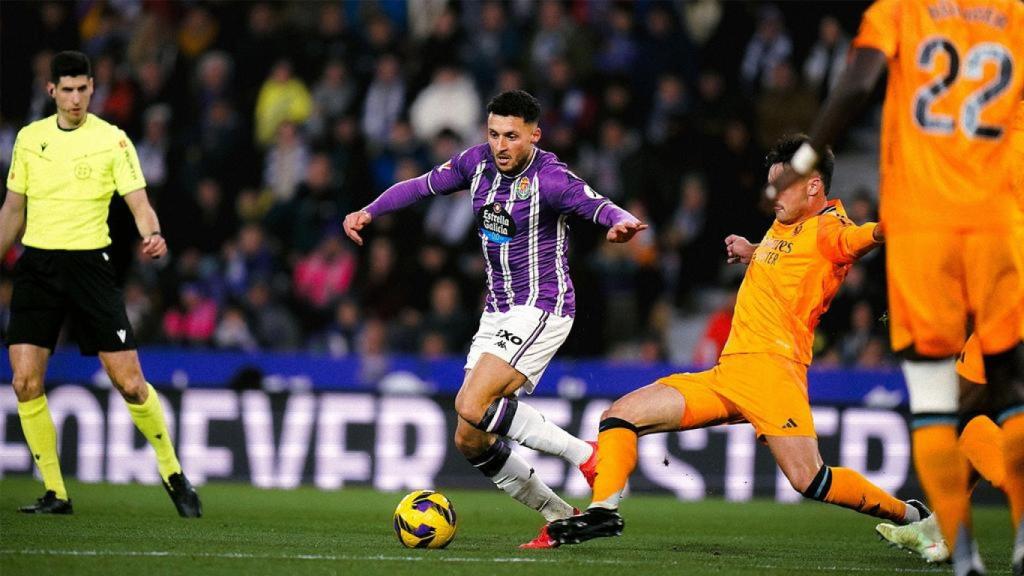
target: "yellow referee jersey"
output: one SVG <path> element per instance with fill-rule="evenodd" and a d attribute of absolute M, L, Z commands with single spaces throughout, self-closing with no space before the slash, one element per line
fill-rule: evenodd
<path fill-rule="evenodd" d="M 32 123 L 20 130 L 15 142 L 6 188 L 12 192 L 27 196 L 26 230 L 22 242 L 27 246 L 43 249 L 82 250 L 102 248 L 111 244 L 107 222 L 110 201 L 115 190 L 122 195 L 144 188 L 145 182 L 134 145 L 122 130 L 94 115 L 88 114 L 84 122 L 76 130 L 66 131 L 59 128 L 56 115 Z"/>

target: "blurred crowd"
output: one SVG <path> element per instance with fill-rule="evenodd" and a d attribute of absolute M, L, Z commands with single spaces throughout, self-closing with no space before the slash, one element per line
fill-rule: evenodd
<path fill-rule="evenodd" d="M 482 141 L 486 102 L 499 91 L 524 87 L 542 101 L 541 147 L 555 153 L 595 188 L 652 226 L 629 245 L 611 245 L 591 222 L 573 222 L 571 264 L 579 304 L 575 328 L 561 356 L 713 363 L 726 337 L 741 268 L 724 264 L 723 238 L 733 232 L 758 241 L 772 220 L 759 206 L 766 149 L 783 133 L 806 130 L 844 64 L 848 43 L 866 3 L 560 0 L 391 0 L 335 2 L 183 2 L 164 0 L 92 0 L 75 2 L 2 3 L 3 92 L 0 125 L 0 169 L 7 173 L 14 136 L 22 125 L 54 112 L 45 90 L 50 56 L 61 49 L 80 49 L 92 57 L 96 84 L 90 111 L 123 128 L 134 141 L 172 256 L 154 262 L 140 256 L 134 226 L 123 202 L 115 198 L 110 212 L 115 261 L 123 275 L 126 306 L 141 343 L 243 350 L 310 350 L 334 355 L 407 353 L 433 357 L 464 354 L 481 312 L 484 276 L 471 206 L 465 192 L 428 201 L 374 222 L 361 249 L 341 236 L 340 220 L 397 181 L 420 175 L 464 148 Z M 855 266 L 820 327 L 816 344 L 819 363 L 871 367 L 887 363 L 883 256 L 875 254 Z M 839 180 L 832 185 L 857 223 L 875 218 L 875 191 L 845 189 Z M 14 252 L 4 256 L 0 289 L 0 327 L 8 317 Z"/>

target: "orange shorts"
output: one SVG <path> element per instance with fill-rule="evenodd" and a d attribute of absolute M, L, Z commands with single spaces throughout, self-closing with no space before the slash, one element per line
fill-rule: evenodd
<path fill-rule="evenodd" d="M 987 354 L 1004 352 L 1020 341 L 1022 321 L 1024 317 L 1024 290 L 1018 252 L 1009 233 L 993 231 L 983 233 L 939 232 L 921 232 L 887 235 L 887 266 L 891 343 L 895 352 L 910 348 L 926 357 L 950 357 L 960 353 L 965 343 L 968 319 L 972 318 L 980 349 Z"/>
<path fill-rule="evenodd" d="M 749 422 L 754 426 L 757 436 L 805 436 L 816 437 L 807 391 L 807 366 L 778 355 L 764 353 L 760 354 L 734 354 L 722 356 L 715 367 L 704 372 L 672 374 L 655 382 L 679 390 L 686 401 L 680 428 L 684 430 L 723 424 Z"/>

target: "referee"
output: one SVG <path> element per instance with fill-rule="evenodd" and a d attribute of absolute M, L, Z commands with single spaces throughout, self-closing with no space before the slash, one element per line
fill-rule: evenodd
<path fill-rule="evenodd" d="M 87 112 L 94 85 L 88 56 L 76 51 L 64 51 L 53 56 L 47 88 L 56 105 L 57 113 L 22 128 L 15 141 L 5 200 L 0 211 L 0 255 L 5 254 L 22 233 L 25 250 L 14 267 L 14 288 L 7 342 L 22 429 L 47 492 L 36 503 L 19 509 L 20 513 L 71 514 L 73 510 L 60 470 L 55 429 L 44 392 L 44 373 L 66 315 L 70 313 L 81 354 L 97 356 L 126 403 L 135 425 L 155 449 L 160 476 L 180 516 L 201 517 L 200 499 L 180 468 L 156 391 L 144 379 L 136 351 L 136 342 L 106 249 L 111 243 L 107 226 L 109 204 L 115 190 L 124 197 L 142 237 L 142 253 L 157 259 L 168 251 L 156 215 L 149 202 L 135 147 L 122 130 Z"/>

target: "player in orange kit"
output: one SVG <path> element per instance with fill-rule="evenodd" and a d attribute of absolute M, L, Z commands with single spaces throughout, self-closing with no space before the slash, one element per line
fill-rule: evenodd
<path fill-rule="evenodd" d="M 802 174 L 810 174 L 826 146 L 834 141 L 888 67 L 881 150 L 881 220 L 886 226 L 891 341 L 894 350 L 901 354 L 913 418 L 914 465 L 950 547 L 956 575 L 985 574 L 971 530 L 966 459 L 957 447 L 958 391 L 955 358 L 964 345 L 968 323 L 972 324 L 983 354 L 988 391 L 997 407 L 993 414 L 1004 434 L 1005 488 L 1017 534 L 1011 559 L 1015 576 L 1024 576 L 1024 353 L 1020 330 L 1024 309 L 1024 287 L 1017 245 L 1010 241 L 1014 220 L 1013 157 L 1009 128 L 1024 91 L 1024 4 L 1016 0 L 879 0 L 865 14 L 846 68 L 811 132 L 811 142 L 796 153 L 789 172 L 779 177 L 779 189 Z"/>
<path fill-rule="evenodd" d="M 616 401 L 602 417 L 598 439 L 598 458 L 593 500 L 586 513 L 548 523 L 548 534 L 563 545 L 621 533 L 624 523 L 617 509 L 629 475 L 636 466 L 638 436 L 733 423 L 751 422 L 795 490 L 809 498 L 827 502 L 902 524 L 917 521 L 930 514 L 920 502 L 898 500 L 853 470 L 824 465 L 820 456 L 807 391 L 807 368 L 811 361 L 814 329 L 855 260 L 883 241 L 882 229 L 872 222 L 858 227 L 847 218 L 841 202 L 827 199 L 833 161 L 828 152 L 816 170 L 785 188 L 774 201 L 776 220 L 757 247 L 737 235 L 725 239 L 730 262 L 750 262 L 737 297 L 731 332 L 717 366 L 705 372 L 676 374 L 661 379 Z M 781 140 L 768 155 L 769 181 L 777 177 L 808 137 L 798 136 Z"/>
<path fill-rule="evenodd" d="M 988 415 L 996 409 L 985 385 L 984 358 L 978 337 L 971 335 L 959 356 L 956 367 L 960 382 L 960 396 L 959 403 L 962 428 L 959 439 L 960 449 L 974 470 L 970 483 L 973 489 L 980 477 L 986 479 L 996 488 L 1003 489 L 1006 474 L 1003 436 L 1001 430 Z M 948 548 L 942 540 L 936 516 L 921 522 L 900 526 L 884 523 L 878 525 L 875 530 L 883 539 L 894 545 L 917 553 L 928 562 L 942 562 L 949 558 Z M 1018 247 L 1024 246 L 1024 103 L 1018 109 L 1011 135 L 1013 154 L 1014 186 L 1019 203 L 1014 243 Z"/>

